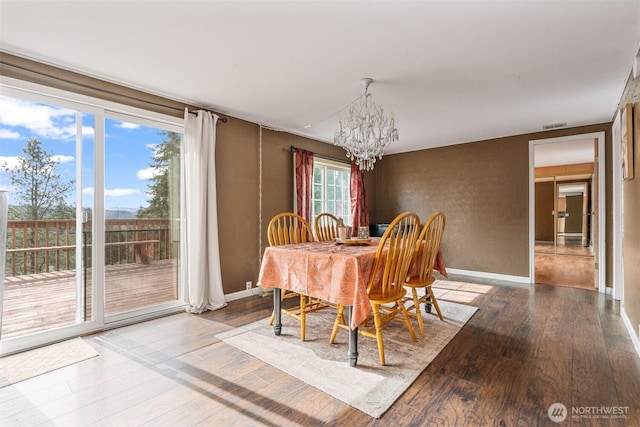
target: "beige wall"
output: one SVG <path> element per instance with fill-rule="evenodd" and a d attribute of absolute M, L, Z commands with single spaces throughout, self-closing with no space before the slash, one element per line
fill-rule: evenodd
<path fill-rule="evenodd" d="M 256 172 L 259 164 L 258 141 L 258 129 L 256 125 L 245 121 L 229 118 L 227 124 L 217 124 L 216 157 L 216 170 L 219 241 L 223 283 L 226 293 L 245 289 L 244 283 L 249 280 L 256 282 L 259 265 L 259 251 L 256 243 L 258 236 L 258 208 L 259 204 L 258 189 L 258 176 Z"/>
<path fill-rule="evenodd" d="M 529 277 L 529 141 L 539 139 L 602 131 L 606 131 L 606 145 L 610 145 L 610 123 L 603 124 L 521 135 L 386 156 L 376 167 L 376 214 L 381 222 L 391 220 L 396 213 L 409 210 L 417 212 L 423 220 L 438 209 L 446 213 L 447 221 L 442 246 L 446 264 L 451 268 L 512 276 Z M 611 188 L 609 177 L 607 187 Z"/>

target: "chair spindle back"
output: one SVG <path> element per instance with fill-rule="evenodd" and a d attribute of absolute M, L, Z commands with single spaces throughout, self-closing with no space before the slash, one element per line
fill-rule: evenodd
<path fill-rule="evenodd" d="M 313 242 L 313 233 L 306 220 L 302 217 L 296 214 L 287 212 L 276 215 L 269 223 L 267 232 L 269 244 L 273 246 L 298 243 Z"/>

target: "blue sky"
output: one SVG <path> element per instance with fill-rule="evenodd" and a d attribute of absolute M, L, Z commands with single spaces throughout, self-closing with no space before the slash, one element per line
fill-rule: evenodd
<path fill-rule="evenodd" d="M 17 157 L 23 155 L 22 150 L 29 137 L 35 137 L 42 142 L 45 150 L 52 153 L 59 164 L 58 171 L 64 181 L 76 178 L 76 164 L 78 160 L 76 152 L 76 112 L 74 111 L 24 100 L 0 96 L 0 167 L 5 163 L 10 167 L 15 167 Z M 110 209 L 122 208 L 135 209 L 147 205 L 147 182 L 156 173 L 151 167 L 155 147 L 164 139 L 159 129 L 108 119 L 105 122 L 105 208 Z M 82 179 L 83 207 L 92 207 L 94 190 L 94 119 L 92 115 L 83 114 L 83 175 Z M 10 204 L 17 202 L 11 198 L 12 187 L 7 173 L 0 169 L 0 189 L 9 191 Z M 68 203 L 74 204 L 75 193 L 68 196 Z"/>

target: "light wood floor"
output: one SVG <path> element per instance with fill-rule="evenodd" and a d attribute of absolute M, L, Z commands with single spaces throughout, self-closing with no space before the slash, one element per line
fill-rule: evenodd
<path fill-rule="evenodd" d="M 216 333 L 270 316 L 271 298 L 253 297 L 231 302 L 227 308 L 197 316 L 184 313 L 85 337 L 101 356 L 0 389 L 0 426 L 60 425 L 141 426 L 415 426 L 438 425 L 461 426 L 521 426 L 552 425 L 546 413 L 551 404 L 558 402 L 568 407 L 624 407 L 628 411 L 625 419 L 568 419 L 563 425 L 637 426 L 640 419 L 640 362 L 621 319 L 619 304 L 606 295 L 572 288 L 541 285 L 527 286 L 475 281 L 479 284 L 455 282 L 439 287 L 436 294 L 445 299 L 476 305 L 481 308 L 382 418 L 378 421 L 250 356 L 213 338 Z"/>
<path fill-rule="evenodd" d="M 536 243 L 535 248 L 535 283 L 553 285 L 572 287 L 596 291 L 597 287 L 595 285 L 595 258 L 592 250 L 583 246 L 577 245 L 559 245 L 555 247 L 552 245 Z"/>

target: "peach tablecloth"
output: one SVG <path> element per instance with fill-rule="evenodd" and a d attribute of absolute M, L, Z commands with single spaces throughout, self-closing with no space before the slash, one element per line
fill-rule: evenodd
<path fill-rule="evenodd" d="M 267 247 L 264 254 L 257 285 L 264 288 L 275 287 L 323 299 L 333 303 L 352 307 L 352 316 L 351 327 L 355 328 L 363 322 L 372 310 L 367 293 L 367 288 L 378 244 L 380 238 L 372 238 L 370 243 L 364 246 L 342 245 L 332 241 L 307 243 Z M 441 255 L 436 263 L 436 268 L 442 273 L 446 275 Z"/>

